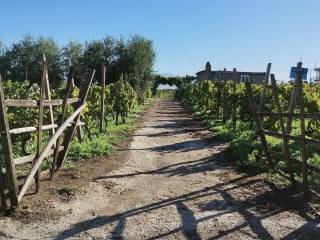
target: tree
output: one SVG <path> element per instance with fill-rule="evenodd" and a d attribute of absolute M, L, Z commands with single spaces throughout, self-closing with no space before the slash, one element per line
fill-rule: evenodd
<path fill-rule="evenodd" d="M 6 55 L 7 49 L 3 42 L 0 41 L 0 74 L 2 78 L 3 79 L 7 79 L 7 76 L 9 68 L 9 63 Z"/>
<path fill-rule="evenodd" d="M 9 65 L 10 78 L 11 78 L 18 81 L 27 80 L 31 79 L 32 73 L 30 77 L 30 72 L 35 60 L 35 40 L 30 36 L 32 35 L 25 35 L 22 40 L 17 43 L 13 43 L 11 48 L 7 50 L 6 55 L 8 62 L 9 60 L 10 66 Z"/>
<path fill-rule="evenodd" d="M 130 59 L 128 53 L 128 51 L 125 40 L 123 38 L 119 38 L 115 43 L 114 51 L 115 57 L 113 64 L 113 67 L 110 74 L 112 74 L 111 78 L 115 81 L 119 80 L 121 76 L 127 78 L 130 71 L 129 70 Z M 125 75 L 127 76 L 123 76 L 123 74 Z"/>
<path fill-rule="evenodd" d="M 34 73 L 35 79 L 39 79 L 38 81 L 41 79 L 42 71 L 41 72 L 42 64 L 41 66 L 43 55 L 44 54 L 45 54 L 48 64 L 48 68 L 49 78 L 50 82 L 55 84 L 61 82 L 63 79 L 63 65 L 61 59 L 61 51 L 58 45 L 54 40 L 53 38 L 47 38 L 41 37 L 37 40 L 36 45 L 36 57 L 37 63 L 38 61 L 37 67 L 40 67 L 40 69 L 38 68 L 38 71 Z"/>
<path fill-rule="evenodd" d="M 62 68 L 60 56 L 60 50 L 56 42 L 51 38 L 47 38 L 41 37 L 35 40 L 29 35 L 25 35 L 22 40 L 17 43 L 13 43 L 11 47 L 6 52 L 6 60 L 9 65 L 8 69 L 10 78 L 16 81 L 28 80 L 33 83 L 34 82 L 39 83 L 41 79 L 42 73 L 42 66 L 43 54 L 45 54 L 48 62 L 48 67 L 50 82 L 56 83 L 62 80 L 63 75 L 62 72 Z"/>
<path fill-rule="evenodd" d="M 114 48 L 115 40 L 111 37 L 107 37 L 102 40 L 95 40 L 88 42 L 85 43 L 85 49 L 83 55 L 82 63 L 85 69 L 89 70 L 92 69 L 96 69 L 96 71 L 95 78 L 97 82 L 101 82 L 101 68 L 104 64 L 107 68 L 108 73 L 109 73 L 114 57 Z"/>
<path fill-rule="evenodd" d="M 42 37 L 35 39 L 29 35 L 25 35 L 21 41 L 14 43 L 7 49 L 0 45 L 0 72 L 15 81 L 20 81 L 28 79 L 32 83 L 40 81 L 42 73 L 42 62 L 43 54 L 45 54 L 48 62 L 49 77 L 51 83 L 59 83 L 65 78 L 69 68 L 69 64 L 68 60 L 71 59 L 72 64 L 75 68 L 75 83 L 79 86 L 81 83 L 81 79 L 85 78 L 86 73 L 94 69 L 96 70 L 95 81 L 100 83 L 101 79 L 101 69 L 104 64 L 107 69 L 106 81 L 110 83 L 118 81 L 121 75 L 129 82 L 136 91 L 143 92 L 150 87 L 150 82 L 152 70 L 156 55 L 154 50 L 152 41 L 138 35 L 133 35 L 127 40 L 123 38 L 118 39 L 108 36 L 101 40 L 96 40 L 88 41 L 83 46 L 80 42 L 71 41 L 61 49 L 55 41 L 51 38 Z"/>
<path fill-rule="evenodd" d="M 76 85 L 79 86 L 84 73 L 82 62 L 83 54 L 84 49 L 82 44 L 78 42 L 74 41 L 70 41 L 62 50 L 62 58 L 63 64 L 64 76 L 67 76 L 69 69 L 69 61 L 70 61 L 73 67 L 75 72 L 74 79 Z"/>
<path fill-rule="evenodd" d="M 156 55 L 155 51 L 153 47 L 153 42 L 143 37 L 138 35 L 134 35 L 129 39 L 127 43 L 128 65 L 130 79 L 129 80 L 132 85 L 136 91 L 145 91 L 146 88 L 150 86 L 150 79 Z"/>

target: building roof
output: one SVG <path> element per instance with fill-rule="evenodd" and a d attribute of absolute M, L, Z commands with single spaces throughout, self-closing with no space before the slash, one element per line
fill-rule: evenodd
<path fill-rule="evenodd" d="M 195 74 L 198 74 L 206 71 L 204 70 L 198 72 Z M 212 71 L 211 70 L 211 72 L 212 72 Z"/>
<path fill-rule="evenodd" d="M 267 73 L 263 72 L 236 72 L 244 75 L 264 75 Z M 231 71 L 229 71 L 229 73 L 234 73 Z"/>
<path fill-rule="evenodd" d="M 242 71 L 238 72 L 237 70 L 237 73 L 244 75 L 264 75 L 267 73 L 263 72 L 240 72 Z M 221 70 L 217 70 L 219 71 L 211 71 L 211 73 L 222 73 L 225 71 Z M 196 73 L 197 75 L 203 72 L 207 72 L 205 70 L 201 70 L 203 71 L 200 71 Z M 233 74 L 233 71 L 226 71 L 225 73 L 229 74 Z M 320 71 L 320 68 L 319 69 Z"/>

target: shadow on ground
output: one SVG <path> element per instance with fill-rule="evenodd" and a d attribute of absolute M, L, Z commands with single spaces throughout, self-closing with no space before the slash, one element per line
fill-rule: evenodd
<path fill-rule="evenodd" d="M 210 157 L 202 158 L 198 160 L 188 161 L 178 163 L 170 165 L 157 169 L 148 171 L 140 172 L 135 172 L 127 174 L 119 175 L 112 175 L 102 176 L 92 179 L 97 180 L 117 178 L 133 177 L 135 176 L 149 174 L 162 174 L 168 176 L 168 177 L 173 176 L 183 176 L 191 174 L 202 173 L 219 170 L 225 169 L 235 169 L 234 165 L 226 160 L 222 162 L 220 159 L 225 158 L 226 154 L 222 151 Z"/>
<path fill-rule="evenodd" d="M 98 228 L 111 224 L 115 224 L 112 234 L 112 239 L 122 239 L 127 226 L 126 225 L 129 218 L 151 211 L 171 206 L 175 208 L 177 213 L 181 220 L 181 224 L 175 229 L 166 232 L 162 232 L 148 239 L 162 239 L 173 235 L 180 232 L 188 239 L 202 239 L 198 230 L 199 224 L 208 221 L 216 221 L 213 219 L 229 214 L 236 213 L 242 216 L 244 221 L 236 225 L 222 226 L 219 231 L 212 232 L 209 236 L 209 239 L 218 239 L 223 237 L 227 238 L 247 227 L 259 239 L 274 239 L 274 237 L 262 223 L 262 221 L 268 219 L 289 209 L 297 209 L 299 203 L 292 201 L 292 193 L 287 189 L 278 189 L 272 184 L 258 177 L 252 176 L 239 176 L 232 180 L 227 179 L 221 183 L 195 191 L 147 204 L 143 206 L 132 208 L 126 211 L 113 215 L 105 216 L 101 216 L 75 224 L 70 228 L 58 234 L 54 239 L 65 239 L 76 236 L 91 229 Z M 168 176 L 180 176 L 202 172 L 207 172 L 230 168 L 234 168 L 233 164 L 226 160 L 226 153 L 222 151 L 210 157 L 203 158 L 196 160 L 182 162 L 157 169 L 143 172 L 135 172 L 123 175 L 103 176 L 93 179 L 98 180 L 114 178 L 123 178 L 132 177 L 143 174 L 164 174 Z M 211 137 L 204 137 L 206 138 L 190 140 L 178 143 L 142 149 L 126 149 L 129 150 L 141 150 L 156 151 L 164 154 L 174 152 L 200 150 L 206 148 L 212 148 L 220 144 Z M 302 212 L 298 214 L 305 219 L 307 223 L 303 226 L 286 235 L 283 239 L 320 239 L 320 233 L 316 226 L 320 220 L 318 216 L 311 218 Z M 170 131 L 165 131 L 152 135 L 148 135 L 148 137 L 162 136 L 170 136 L 187 132 L 195 132 L 202 128 L 190 119 L 185 118 L 185 122 L 165 122 L 162 124 L 148 127 L 171 129 Z M 170 115 L 178 115 L 183 118 L 188 112 L 178 105 L 172 105 L 172 102 L 168 103 L 164 102 L 168 111 L 159 111 L 155 114 Z M 214 211 L 214 214 L 208 214 L 202 217 L 196 217 L 190 206 L 198 208 L 200 212 L 205 212 Z M 212 200 L 206 201 L 203 203 L 194 204 L 195 200 L 209 197 L 212 196 Z M 214 198 L 216 194 L 220 197 L 218 199 Z M 217 177 L 222 177 L 217 173 Z"/>
<path fill-rule="evenodd" d="M 260 179 L 253 179 L 247 176 L 234 179 L 230 181 L 175 197 L 148 204 L 144 206 L 131 209 L 121 213 L 109 216 L 102 216 L 75 224 L 71 228 L 60 233 L 54 239 L 66 239 L 77 235 L 88 230 L 101 227 L 108 224 L 116 223 L 112 236 L 113 239 L 121 239 L 126 226 L 127 219 L 140 214 L 172 205 L 176 208 L 181 220 L 181 226 L 173 230 L 160 234 L 148 239 L 161 239 L 182 231 L 187 239 L 201 239 L 197 230 L 198 224 L 223 215 L 238 212 L 246 221 L 234 227 L 221 230 L 209 239 L 218 239 L 222 237 L 230 236 L 237 231 L 247 227 L 260 239 L 275 239 L 263 225 L 262 221 L 296 206 L 292 206 L 288 205 L 288 201 L 290 201 L 291 197 L 287 190 L 279 190 L 269 183 L 270 189 L 256 196 L 243 200 L 236 199 L 232 194 L 238 189 L 251 187 L 256 188 L 266 184 Z M 284 237 L 283 239 L 320 239 L 320 233 L 316 226 L 319 222 L 320 218 L 311 218 L 301 213 L 301 216 L 305 218 L 308 223 Z M 188 202 L 217 194 L 221 195 L 224 200 L 214 200 L 207 203 L 198 205 L 201 211 L 209 211 L 216 210 L 220 212 L 205 217 L 199 218 L 195 217 L 192 210 L 188 208 Z"/>

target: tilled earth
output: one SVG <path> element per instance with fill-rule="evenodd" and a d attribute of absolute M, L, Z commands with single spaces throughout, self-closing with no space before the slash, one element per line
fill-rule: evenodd
<path fill-rule="evenodd" d="M 320 239 L 318 227 L 319 220 L 304 213 L 290 198 L 290 194 L 284 190 L 280 190 L 260 176 L 249 176 L 237 171 L 226 151 L 227 145 L 216 140 L 212 134 L 201 126 L 179 102 L 158 100 L 143 117 L 129 144 L 122 144 L 114 156 L 107 158 L 100 158 L 80 162 L 73 168 L 62 171 L 52 180 L 43 180 L 40 194 L 27 196 L 14 215 L 0 220 L 0 239 L 117 239 Z"/>

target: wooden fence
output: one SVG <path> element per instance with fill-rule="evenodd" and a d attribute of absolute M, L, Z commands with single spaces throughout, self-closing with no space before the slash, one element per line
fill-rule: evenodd
<path fill-rule="evenodd" d="M 218 84 L 218 104 L 216 112 L 215 118 L 219 118 L 226 122 L 228 117 L 227 106 L 228 102 L 227 95 L 227 88 L 225 87 L 229 80 L 230 82 L 231 80 L 232 88 L 231 102 L 232 108 L 231 112 L 232 128 L 234 133 L 236 132 L 237 114 L 237 85 L 240 81 L 240 74 L 235 67 L 233 70 L 232 79 L 228 79 L 227 76 L 228 75 L 226 69 L 217 73 L 216 81 Z M 260 110 L 265 102 L 267 90 L 269 76 L 270 76 L 271 67 L 271 63 L 268 63 L 263 84 L 265 87 L 260 100 Z M 222 104 L 222 109 L 220 108 Z"/>
<path fill-rule="evenodd" d="M 37 193 L 39 190 L 39 182 L 41 175 L 47 174 L 48 171 L 41 172 L 41 167 L 44 159 L 51 156 L 53 159 L 50 171 L 52 176 L 62 165 L 66 158 L 71 141 L 76 131 L 81 124 L 80 115 L 86 104 L 88 93 L 95 73 L 95 69 L 86 78 L 80 90 L 79 98 L 69 98 L 73 84 L 73 68 L 70 67 L 64 98 L 53 100 L 51 98 L 48 74 L 48 64 L 44 55 L 43 62 L 43 72 L 40 87 L 40 96 L 39 100 L 24 100 L 20 99 L 16 100 L 6 100 L 2 86 L 1 77 L 0 80 L 0 125 L 4 167 L 5 172 L 0 167 L 0 212 L 5 213 L 9 210 L 16 207 L 26 193 L 33 179 L 35 179 Z M 7 107 L 33 107 L 38 108 L 38 122 L 37 126 L 29 126 L 20 128 L 10 129 L 7 113 Z M 26 133 L 29 132 L 37 132 L 37 148 L 34 154 L 15 159 L 13 155 L 12 146 L 11 135 L 16 134 Z M 19 185 L 19 181 L 16 172 L 16 166 L 23 164 L 32 164 L 27 176 L 24 177 L 22 185 Z M 62 111 L 58 123 L 54 123 L 53 106 L 62 106 Z M 46 146 L 43 146 L 43 131 L 50 131 L 50 138 Z M 50 124 L 44 125 L 44 107 L 49 108 L 49 118 Z M 69 105 L 74 106 L 74 112 L 69 116 L 67 116 L 67 109 Z"/>
<path fill-rule="evenodd" d="M 305 201 L 309 198 L 310 193 L 320 196 L 309 184 L 309 178 L 311 173 L 320 173 L 320 168 L 308 163 L 307 149 L 307 145 L 315 145 L 320 146 L 320 141 L 315 139 L 307 138 L 306 135 L 305 125 L 306 119 L 320 119 L 320 114 L 312 113 L 306 113 L 305 111 L 303 93 L 302 64 L 300 61 L 297 65 L 297 75 L 295 79 L 288 108 L 286 112 L 281 107 L 279 99 L 279 93 L 274 74 L 270 74 L 271 85 L 268 84 L 268 78 L 266 79 L 263 92 L 261 98 L 259 108 L 256 105 L 255 97 L 250 83 L 246 82 L 246 89 L 252 114 L 256 125 L 256 132 L 260 139 L 270 168 L 279 172 L 283 176 L 287 178 L 291 181 L 293 187 L 302 186 L 303 194 Z M 262 127 L 265 117 L 272 117 L 279 120 L 281 132 L 270 131 Z M 270 87 L 276 110 L 276 112 L 268 112 L 264 111 L 264 103 L 266 95 L 269 91 Z M 266 136 L 274 137 L 282 140 L 282 152 L 271 151 Z M 290 141 L 299 142 L 301 154 L 301 159 L 296 159 L 291 156 Z M 300 136 L 295 136 L 291 134 L 292 128 L 292 123 L 294 119 L 298 119 L 300 123 Z M 275 161 L 285 160 L 286 164 L 286 169 L 283 171 L 279 171 L 274 168 Z M 294 166 L 301 170 L 301 176 L 296 176 L 297 172 L 294 171 Z"/>

